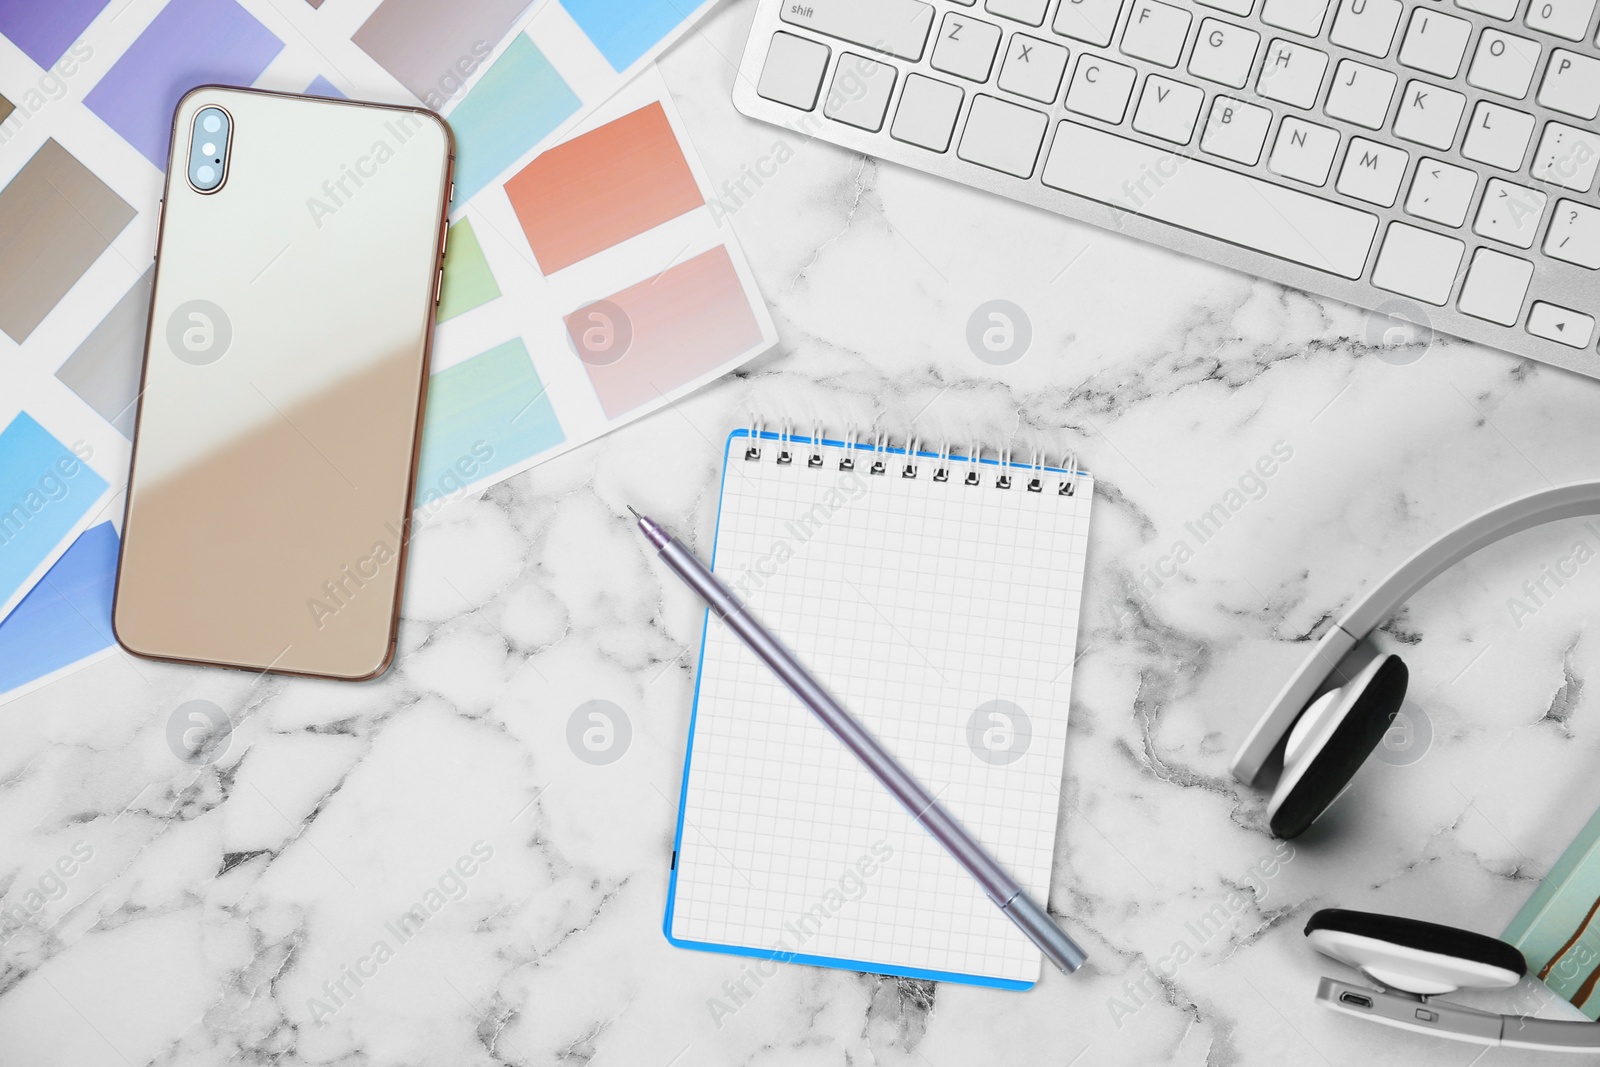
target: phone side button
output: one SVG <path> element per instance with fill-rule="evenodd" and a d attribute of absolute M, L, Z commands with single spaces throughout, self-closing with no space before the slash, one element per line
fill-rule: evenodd
<path fill-rule="evenodd" d="M 164 210 L 164 197 L 158 200 L 158 206 L 155 224 L 156 234 L 155 245 L 152 249 L 152 260 L 156 259 L 156 250 L 159 246 Z"/>
<path fill-rule="evenodd" d="M 434 292 L 434 303 L 436 307 L 439 305 L 442 293 L 442 281 L 443 267 L 442 262 L 436 274 L 436 278 Z"/>

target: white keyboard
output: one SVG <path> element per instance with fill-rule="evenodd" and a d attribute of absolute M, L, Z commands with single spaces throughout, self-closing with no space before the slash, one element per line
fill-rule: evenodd
<path fill-rule="evenodd" d="M 1600 153 L 1600 63 L 1595 0 L 761 0 L 733 98 L 743 113 L 1225 265 L 1600 378 L 1600 201 L 1595 192 Z"/>

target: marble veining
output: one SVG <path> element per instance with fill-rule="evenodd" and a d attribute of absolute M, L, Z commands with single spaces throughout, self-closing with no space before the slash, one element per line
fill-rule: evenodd
<path fill-rule="evenodd" d="M 1384 627 L 1383 641 L 1407 657 L 1425 742 L 1368 766 L 1330 816 L 1290 846 L 1268 837 L 1264 797 L 1228 776 L 1230 752 L 1296 663 L 1353 597 L 1416 547 L 1491 504 L 1554 482 L 1600 477 L 1600 384 L 1447 338 L 1400 348 L 1375 347 L 1366 314 L 860 157 L 736 115 L 727 101 L 752 4 L 728 4 L 664 60 L 665 73 L 748 254 L 781 329 L 779 348 L 697 395 L 588 447 L 439 512 L 416 533 L 397 666 L 373 684 L 344 685 L 193 670 L 114 657 L 0 711 L 0 1064 L 17 1065 L 732 1065 L 1207 1064 L 1514 1064 L 1538 1060 L 1364 1027 L 1311 1003 L 1322 964 L 1299 933 L 1311 911 L 1333 905 L 1392 911 L 1499 933 L 1600 801 L 1596 613 L 1600 564 L 1529 601 L 1523 588 L 1582 536 L 1577 524 L 1546 528 L 1492 548 L 1441 578 Z M 624 505 L 647 509 L 708 550 L 724 435 L 757 415 L 1080 456 L 1099 478 L 1050 907 L 1090 951 L 1088 968 L 1017 994 L 787 965 L 756 984 L 737 958 L 671 949 L 661 925 L 702 613 L 633 533 Z M 1014 363 L 987 364 L 968 347 L 968 319 L 996 298 L 1025 310 L 1032 342 Z M 582 759 L 571 740 L 575 711 L 595 700 L 618 708 L 628 733 L 611 763 Z M 221 709 L 230 728 L 194 761 L 176 754 L 196 700 Z M 1496 1003 L 1558 1016 L 1567 1010 L 1531 985 Z M 733 185 L 762 158 L 781 160 L 770 178 Z"/>

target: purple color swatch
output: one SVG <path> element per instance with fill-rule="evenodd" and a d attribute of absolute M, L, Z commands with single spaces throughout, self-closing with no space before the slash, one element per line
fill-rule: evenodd
<path fill-rule="evenodd" d="M 187 91 L 202 84 L 251 85 L 282 49 L 283 43 L 234 0 L 172 0 L 85 98 L 84 104 L 156 166 L 165 169 L 175 106 Z"/>
<path fill-rule="evenodd" d="M 343 99 L 348 98 L 323 76 L 318 75 L 305 91 L 309 95 Z"/>
<path fill-rule="evenodd" d="M 107 4 L 106 0 L 0 0 L 0 35 L 8 38 L 41 67 L 48 68 L 54 65 Z"/>

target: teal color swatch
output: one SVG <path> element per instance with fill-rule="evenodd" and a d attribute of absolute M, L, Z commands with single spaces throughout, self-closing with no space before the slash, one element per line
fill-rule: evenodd
<path fill-rule="evenodd" d="M 462 204 L 577 111 L 581 101 L 527 34 L 519 34 L 448 117 L 457 142 L 455 204 Z"/>
<path fill-rule="evenodd" d="M 105 491 L 108 483 L 25 412 L 19 414 L 0 434 L 0 602 L 13 596 Z"/>
<path fill-rule="evenodd" d="M 521 339 L 514 339 L 433 376 L 430 380 L 416 493 L 416 506 L 421 509 L 479 480 L 506 469 L 564 442 L 564 436 L 544 386 Z"/>
<path fill-rule="evenodd" d="M 616 71 L 623 72 L 685 20 L 697 4 L 694 0 L 560 0 L 564 8 Z"/>
<path fill-rule="evenodd" d="M 1600 1017 L 1600 926 L 1600 812 L 1596 813 L 1560 858 L 1502 937 L 1523 954 L 1530 975 L 1543 981 L 1554 992 L 1570 1001 L 1592 1020 Z"/>

